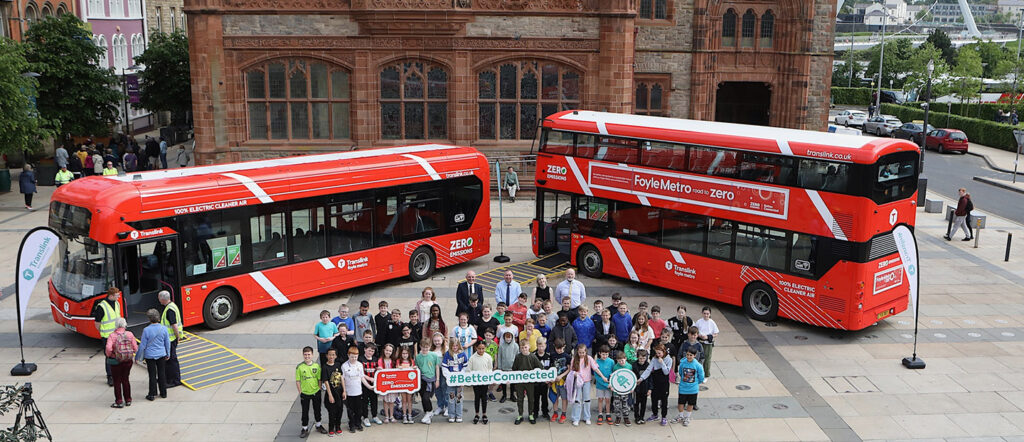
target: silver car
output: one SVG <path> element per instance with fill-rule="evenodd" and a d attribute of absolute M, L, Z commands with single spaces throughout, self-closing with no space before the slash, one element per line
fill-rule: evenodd
<path fill-rule="evenodd" d="M 877 115 L 870 118 L 863 124 L 862 132 L 873 134 L 879 136 L 892 136 L 892 131 L 902 125 L 902 122 L 894 116 L 890 115 Z"/>
<path fill-rule="evenodd" d="M 862 126 L 868 118 L 867 113 L 857 110 L 844 110 L 835 116 L 835 124 L 846 126 Z"/>

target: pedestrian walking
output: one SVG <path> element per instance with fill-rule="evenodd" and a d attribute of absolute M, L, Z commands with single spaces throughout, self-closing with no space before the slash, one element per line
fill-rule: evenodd
<path fill-rule="evenodd" d="M 36 176 L 30 164 L 25 164 L 22 173 L 19 178 L 19 184 L 21 193 L 24 194 L 25 209 L 32 210 L 32 203 L 34 194 L 38 192 L 36 187 L 37 181 Z"/>
<path fill-rule="evenodd" d="M 520 188 L 518 176 L 514 169 L 510 166 L 507 171 L 505 175 L 505 181 L 504 186 L 507 190 L 509 196 L 510 202 L 515 203 L 516 193 L 519 188 Z"/>
<path fill-rule="evenodd" d="M 170 342 L 167 328 L 160 324 L 160 313 L 155 309 L 149 309 L 146 314 L 150 324 L 143 331 L 138 353 L 135 359 L 141 362 L 144 358 L 147 367 L 149 378 L 149 388 L 146 400 L 154 401 L 158 392 L 161 398 L 167 398 L 166 364 L 170 354 Z"/>
<path fill-rule="evenodd" d="M 159 155 L 161 167 L 163 169 L 167 169 L 167 162 L 168 144 L 164 137 L 161 136 L 159 139 Z"/>
<path fill-rule="evenodd" d="M 138 345 L 134 335 L 126 329 L 127 324 L 125 318 L 117 318 L 114 323 L 116 330 L 110 335 L 105 347 L 105 353 L 107 357 L 107 365 L 111 367 L 114 384 L 115 401 L 110 407 L 115 408 L 121 408 L 132 405 L 132 400 L 130 378 L 130 372 L 133 364 L 133 360 L 138 350 Z"/>
<path fill-rule="evenodd" d="M 55 152 L 55 161 L 58 167 L 67 167 L 69 159 L 69 154 L 63 145 L 59 145 Z"/>
<path fill-rule="evenodd" d="M 958 191 L 960 195 L 957 205 L 953 215 L 953 221 L 951 229 L 944 237 L 948 242 L 955 235 L 958 229 L 963 229 L 966 236 L 961 241 L 970 241 L 972 238 L 972 233 L 966 223 L 967 217 L 974 207 L 969 194 L 965 188 L 960 188 Z"/>

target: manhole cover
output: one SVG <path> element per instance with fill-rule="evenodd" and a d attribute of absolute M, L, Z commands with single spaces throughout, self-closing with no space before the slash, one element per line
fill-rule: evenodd
<path fill-rule="evenodd" d="M 798 335 L 794 337 L 794 339 L 804 341 L 808 340 L 808 337 L 806 336 Z"/>
<path fill-rule="evenodd" d="M 744 391 L 752 389 L 751 388 L 751 387 L 747 385 L 739 384 L 741 385 L 736 385 L 735 389 L 736 388 L 738 390 Z"/>
<path fill-rule="evenodd" d="M 970 332 L 967 334 L 969 337 L 978 338 L 982 337 L 982 334 L 974 332 Z"/>
<path fill-rule="evenodd" d="M 945 334 L 941 333 L 934 333 L 934 336 L 937 338 L 946 338 L 947 336 Z"/>
<path fill-rule="evenodd" d="M 737 404 L 732 404 L 727 407 L 727 408 L 733 411 L 740 411 L 744 409 L 745 408 L 743 405 Z"/>
<path fill-rule="evenodd" d="M 772 405 L 772 407 L 777 410 L 785 410 L 789 408 L 787 405 L 779 403 L 777 403 Z"/>
<path fill-rule="evenodd" d="M 779 325 L 775 322 L 766 322 L 764 325 L 767 327 L 776 327 Z"/>

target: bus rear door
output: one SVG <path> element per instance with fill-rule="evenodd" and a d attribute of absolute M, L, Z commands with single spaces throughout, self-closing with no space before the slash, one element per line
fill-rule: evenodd
<path fill-rule="evenodd" d="M 125 317 L 129 326 L 147 324 L 146 310 L 154 308 L 162 312 L 162 307 L 157 297 L 159 290 L 168 290 L 171 294 L 171 300 L 180 304 L 177 294 L 178 285 L 178 258 L 176 254 L 178 240 L 176 235 L 149 241 L 118 244 L 118 262 L 121 286 L 125 308 Z"/>

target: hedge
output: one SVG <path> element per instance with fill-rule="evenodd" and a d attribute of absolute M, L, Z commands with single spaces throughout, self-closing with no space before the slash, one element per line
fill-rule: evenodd
<path fill-rule="evenodd" d="M 993 121 L 967 117 L 933 110 L 929 115 L 929 124 L 937 128 L 944 127 L 963 131 L 971 142 L 1013 152 L 1016 148 L 1013 133 L 1014 125 L 998 123 Z M 882 113 L 893 115 L 903 121 L 924 120 L 924 111 L 919 107 L 903 106 L 887 103 L 882 103 Z"/>
<path fill-rule="evenodd" d="M 983 103 L 979 105 L 978 103 L 963 103 L 954 102 L 950 103 L 931 103 L 932 111 L 947 112 L 957 115 L 986 120 L 995 121 L 1001 110 L 1009 113 L 1012 109 L 1016 109 L 1020 119 L 1024 120 L 1024 103 L 1020 102 L 1016 102 L 1012 107 L 1007 103 Z M 921 107 L 922 102 L 914 102 L 905 104 L 907 106 Z"/>
<path fill-rule="evenodd" d="M 869 88 L 832 87 L 831 90 L 833 104 L 840 105 L 867 105 L 871 100 L 873 89 Z"/>

